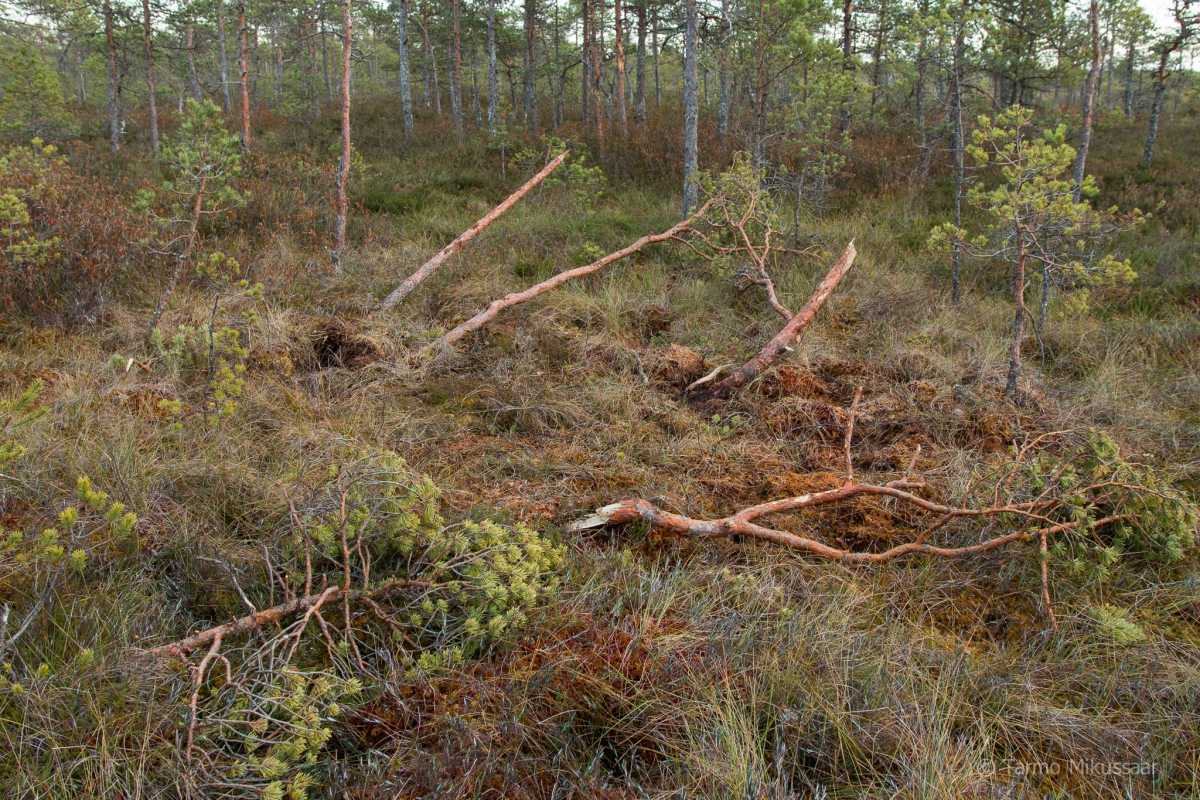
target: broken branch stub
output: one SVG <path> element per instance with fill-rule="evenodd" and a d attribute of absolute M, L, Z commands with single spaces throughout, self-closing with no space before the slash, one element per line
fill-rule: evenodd
<path fill-rule="evenodd" d="M 710 204 L 706 203 L 697 213 L 660 234 L 647 234 L 626 247 L 609 254 L 587 265 L 562 272 L 521 292 L 511 293 L 502 298 L 492 301 L 485 309 L 447 333 L 427 348 L 428 353 L 444 347 L 452 346 L 467 335 L 481 328 L 505 310 L 551 290 L 571 280 L 597 272 L 609 264 L 636 253 L 648 245 L 672 239 L 691 229 L 696 220 L 703 216 Z"/>
<path fill-rule="evenodd" d="M 694 398 L 700 402 L 729 397 L 778 361 L 793 345 L 852 266 L 857 252 L 852 240 L 839 260 L 823 279 L 806 304 L 763 348 L 758 354 L 739 369 Z"/>
<path fill-rule="evenodd" d="M 369 313 L 368 318 L 392 308 L 404 300 L 421 282 L 432 274 L 453 254 L 507 211 L 555 170 L 569 154 L 571 150 L 567 150 L 551 161 L 538 173 L 487 214 L 426 262 Z"/>

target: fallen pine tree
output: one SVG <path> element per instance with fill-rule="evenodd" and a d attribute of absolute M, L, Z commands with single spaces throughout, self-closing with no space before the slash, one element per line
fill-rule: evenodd
<path fill-rule="evenodd" d="M 483 310 L 448 332 L 429 346 L 427 352 L 434 352 L 442 348 L 451 347 L 467 335 L 479 330 L 507 309 L 526 302 L 541 294 L 548 292 L 569 281 L 595 273 L 612 263 L 632 255 L 649 245 L 683 237 L 686 233 L 691 232 L 696 221 L 702 218 L 709 207 L 711 201 L 703 206 L 691 217 L 658 234 L 647 234 L 629 245 L 611 253 L 589 264 L 559 273 L 552 277 L 523 291 L 512 293 L 493 301 Z"/>
<path fill-rule="evenodd" d="M 844 439 L 846 482 L 839 488 L 761 503 L 717 519 L 698 519 L 666 510 L 646 499 L 634 498 L 607 505 L 568 527 L 573 531 L 642 522 L 661 533 L 700 539 L 713 539 L 741 535 L 850 564 L 878 564 L 916 555 L 953 559 L 995 551 L 1012 544 L 1037 543 L 1044 612 L 1053 623 L 1050 583 L 1051 563 L 1103 579 L 1116 561 L 1128 556 L 1175 562 L 1196 544 L 1197 509 L 1183 494 L 1165 488 L 1150 468 L 1124 459 L 1111 439 L 1101 432 L 1058 431 L 1033 437 L 1017 450 L 1011 460 L 985 474 L 973 475 L 958 505 L 940 502 L 921 496 L 928 484 L 912 477 L 920 452 L 918 448 L 904 476 L 880 483 L 858 482 L 854 477 L 851 444 L 861 387 L 851 408 Z M 879 550 L 856 550 L 832 545 L 823 539 L 758 524 L 759 518 L 839 505 L 870 497 L 892 499 L 896 510 L 891 512 L 913 532 L 909 541 Z M 934 535 L 973 520 L 988 520 L 984 533 L 999 527 L 1004 531 L 959 544 L 935 544 Z"/>
<path fill-rule="evenodd" d="M 491 211 L 475 223 L 417 269 L 390 294 L 376 305 L 367 316 L 368 318 L 391 309 L 402 301 L 417 288 L 419 284 L 439 269 L 443 263 L 512 207 L 530 191 L 537 186 L 557 168 L 569 154 L 571 150 L 566 150 L 554 159 Z"/>

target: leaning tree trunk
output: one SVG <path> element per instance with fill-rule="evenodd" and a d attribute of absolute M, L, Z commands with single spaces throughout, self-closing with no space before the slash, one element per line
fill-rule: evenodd
<path fill-rule="evenodd" d="M 241 148 L 244 152 L 248 152 L 250 148 L 250 110 L 248 80 L 248 54 L 246 44 L 246 35 L 245 2 L 242 0 L 238 6 L 239 38 L 239 78 L 241 94 Z"/>
<path fill-rule="evenodd" d="M 231 103 L 229 91 L 228 70 L 227 63 L 224 6 L 224 0 L 217 0 L 218 45 L 219 61 L 219 72 L 222 95 L 223 111 L 226 116 L 231 115 Z"/>
<path fill-rule="evenodd" d="M 564 161 L 570 151 L 566 150 L 546 165 L 543 169 L 514 192 L 504 201 L 479 220 L 417 269 L 406 279 L 387 297 L 378 303 L 367 316 L 370 317 L 389 310 L 402 301 L 417 288 L 419 284 L 439 269 L 443 263 L 496 220 L 539 184 Z"/>
<path fill-rule="evenodd" d="M 1087 158 L 1090 145 L 1097 94 L 1097 82 L 1100 76 L 1102 59 L 1100 40 L 1098 0 L 1091 0 L 1089 14 L 1091 33 L 1091 61 L 1084 87 L 1082 105 L 1082 124 L 1079 147 L 1077 151 L 1073 177 L 1073 198 L 1076 203 L 1080 202 Z"/>
<path fill-rule="evenodd" d="M 495 136 L 497 132 L 497 123 L 499 111 L 499 92 L 498 88 L 495 9 L 496 0 L 488 0 L 487 29 L 487 50 L 488 64 L 487 71 L 488 93 L 487 128 L 489 136 Z"/>
<path fill-rule="evenodd" d="M 121 130 L 118 107 L 118 98 L 116 58 L 113 24 L 113 13 L 111 0 L 105 0 L 103 8 L 107 53 L 108 75 L 108 91 L 107 95 L 110 124 L 110 147 L 113 152 L 117 152 L 121 145 Z"/>
<path fill-rule="evenodd" d="M 343 0 L 344 23 L 343 28 L 343 52 L 340 94 L 341 106 L 341 154 L 336 185 L 335 205 L 336 213 L 335 246 L 332 256 L 333 268 L 336 273 L 342 273 L 342 259 L 345 247 L 347 216 L 347 203 L 346 188 L 351 160 L 350 101 L 350 85 L 353 43 L 352 39 L 353 25 L 351 0 Z"/>
<path fill-rule="evenodd" d="M 525 0 L 524 19 L 525 54 L 523 96 L 524 111 L 527 131 L 532 134 L 536 134 L 538 129 L 536 94 L 536 53 L 535 49 L 536 35 L 536 23 L 537 7 L 536 0 Z"/>
<path fill-rule="evenodd" d="M 1142 162 L 1142 166 L 1148 166 L 1152 159 L 1156 142 L 1160 117 L 1166 88 L 1167 66 L 1168 59 L 1171 51 L 1165 48 L 1160 55 L 1160 61 L 1155 77 L 1155 91 L 1150 114 L 1148 135 L 1145 144 Z"/>
<path fill-rule="evenodd" d="M 399 76 L 403 123 L 406 135 L 412 136 L 415 127 L 414 123 L 409 58 L 408 33 L 408 8 L 409 0 L 399 0 L 397 22 L 398 40 Z"/>
<path fill-rule="evenodd" d="M 684 74 L 684 177 L 682 219 L 687 219 L 692 208 L 697 205 L 699 196 L 697 178 L 698 132 L 698 83 L 697 79 L 698 57 L 697 49 L 698 23 L 696 0 L 686 0 L 686 28 Z"/>
<path fill-rule="evenodd" d="M 616 107 L 619 126 L 622 134 L 626 136 L 628 132 L 626 102 L 626 70 L 624 46 L 625 30 L 622 4 L 621 0 L 614 0 L 614 19 L 615 31 L 614 44 L 616 75 Z"/>

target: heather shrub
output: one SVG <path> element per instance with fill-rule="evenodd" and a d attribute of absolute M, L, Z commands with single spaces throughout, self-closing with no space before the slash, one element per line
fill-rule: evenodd
<path fill-rule="evenodd" d="M 125 275 L 130 275 L 144 254 L 134 243 L 143 238 L 142 224 L 118 193 L 94 178 L 78 174 L 55 148 L 35 139 L 27 146 L 12 147 L 0 159 L 0 309 L 46 322 L 68 325 L 94 321 Z"/>

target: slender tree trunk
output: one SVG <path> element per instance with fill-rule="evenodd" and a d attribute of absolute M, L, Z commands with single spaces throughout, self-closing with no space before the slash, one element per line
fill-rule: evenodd
<path fill-rule="evenodd" d="M 602 44 L 597 35 L 600 31 L 595 18 L 596 2 L 592 0 L 588 6 L 591 16 L 589 23 L 589 28 L 591 35 L 590 47 L 591 61 L 590 73 L 592 81 L 591 85 L 593 120 L 595 124 L 600 151 L 603 155 L 605 144 L 605 121 L 602 82 Z"/>
<path fill-rule="evenodd" d="M 655 102 L 656 108 L 661 106 L 660 60 L 660 52 L 658 44 L 658 26 L 656 18 L 652 31 L 652 44 L 653 66 L 655 93 Z"/>
<path fill-rule="evenodd" d="M 1090 0 L 1089 17 L 1091 32 L 1091 61 L 1083 92 L 1082 115 L 1082 125 L 1074 169 L 1074 181 L 1073 196 L 1076 203 L 1080 202 L 1082 186 L 1092 131 L 1097 95 L 1097 82 L 1101 73 L 1102 58 L 1099 27 L 1099 15 L 1098 0 Z"/>
<path fill-rule="evenodd" d="M 1109 19 L 1107 45 L 1106 47 L 1107 79 L 1105 86 L 1106 98 L 1106 106 L 1110 111 L 1113 107 L 1113 93 L 1116 38 L 1115 29 L 1115 4 L 1109 4 Z"/>
<path fill-rule="evenodd" d="M 955 167 L 954 222 L 956 229 L 962 230 L 962 207 L 964 196 L 965 170 L 964 158 L 965 142 L 963 119 L 963 61 L 965 41 L 965 20 L 956 20 L 956 28 L 953 57 L 953 77 L 951 103 L 951 109 L 953 126 L 952 145 Z M 963 245 L 956 235 L 952 255 L 952 300 L 957 304 L 961 295 L 961 269 L 963 253 Z"/>
<path fill-rule="evenodd" d="M 1131 36 L 1128 46 L 1125 70 L 1125 92 L 1124 96 L 1125 114 L 1128 120 L 1133 120 L 1133 98 L 1134 94 L 1133 87 L 1134 70 L 1135 48 L 1136 47 L 1135 38 Z"/>
<path fill-rule="evenodd" d="M 882 79 L 882 65 L 885 35 L 885 25 L 887 13 L 887 5 L 886 0 L 879 0 L 879 10 L 877 24 L 876 36 L 872 53 L 873 62 L 872 77 L 872 89 L 871 108 L 873 117 L 879 93 L 880 83 Z"/>
<path fill-rule="evenodd" d="M 1027 257 L 1023 241 L 1019 238 L 1022 234 L 1018 230 L 1018 257 L 1014 269 L 1014 299 L 1015 307 L 1013 336 L 1010 348 L 1010 362 L 1005 391 L 1005 395 L 1010 398 L 1014 397 L 1021 368 L 1021 346 L 1026 315 L 1025 296 L 1026 267 Z"/>
<path fill-rule="evenodd" d="M 351 106 L 350 85 L 353 45 L 353 21 L 351 0 L 343 0 L 343 50 L 340 94 L 341 108 L 340 120 L 341 124 L 341 154 L 338 169 L 335 200 L 336 218 L 335 243 L 332 260 L 335 273 L 342 273 L 342 260 L 345 248 L 347 215 L 347 201 L 346 190 L 351 158 L 351 140 L 350 117 Z"/>
<path fill-rule="evenodd" d="M 199 104 L 202 99 L 202 91 L 199 82 L 196 68 L 194 55 L 195 51 L 194 38 L 194 19 L 189 15 L 186 26 L 186 44 L 190 87 L 193 99 Z"/>
<path fill-rule="evenodd" d="M 282 52 L 282 44 L 281 31 L 277 30 L 275 34 L 276 38 L 275 44 L 276 54 L 275 93 L 275 100 L 277 104 L 282 103 L 283 97 L 283 86 L 284 60 Z"/>
<path fill-rule="evenodd" d="M 590 124 L 591 102 L 591 62 L 590 53 L 591 6 L 592 0 L 582 0 L 581 26 L 581 121 L 585 130 Z"/>
<path fill-rule="evenodd" d="M 626 105 L 626 73 L 624 41 L 626 33 L 624 23 L 622 0 L 614 0 L 614 16 L 615 38 L 614 37 L 616 76 L 616 106 L 618 121 L 622 135 L 628 135 L 628 125 Z"/>
<path fill-rule="evenodd" d="M 423 87 L 423 104 L 427 109 L 431 107 L 432 101 L 432 81 L 430 63 L 431 48 L 428 32 L 428 0 L 421 0 L 421 19 L 419 23 L 422 31 L 422 47 Z"/>
<path fill-rule="evenodd" d="M 471 49 L 471 59 L 472 101 L 475 114 L 476 124 L 477 128 L 482 128 L 483 124 L 478 77 L 478 49 L 476 46 L 474 30 L 472 30 L 469 45 Z"/>
<path fill-rule="evenodd" d="M 203 203 L 206 192 L 207 176 L 202 176 L 199 182 L 188 233 L 184 250 L 177 259 L 167 286 L 159 300 L 153 313 L 144 336 L 143 343 L 144 347 L 149 348 L 151 337 L 162 316 L 194 249 L 197 233 L 199 220 L 203 209 Z"/>
<path fill-rule="evenodd" d="M 320 116 L 321 106 L 319 63 L 316 41 L 312 34 L 316 31 L 317 27 L 315 12 L 311 18 L 305 13 L 302 33 L 306 39 L 309 58 L 309 88 L 313 114 L 314 119 Z"/>
<path fill-rule="evenodd" d="M 117 152 L 121 145 L 122 132 L 118 109 L 118 96 L 116 54 L 113 25 L 113 13 L 111 0 L 104 0 L 103 10 L 106 40 L 108 73 L 108 88 L 107 95 L 110 124 L 110 148 L 113 153 Z"/>
<path fill-rule="evenodd" d="M 452 28 L 451 49 L 451 104 L 456 133 L 459 141 L 463 141 L 463 114 L 461 88 L 461 36 L 460 13 L 460 0 L 450 0 Z"/>
<path fill-rule="evenodd" d="M 523 102 L 526 126 L 529 133 L 536 134 L 538 129 L 536 93 L 536 51 L 535 47 L 536 39 L 536 32 L 537 0 L 525 0 L 524 7 L 524 34 L 525 40 Z"/>
<path fill-rule="evenodd" d="M 222 94 L 223 111 L 226 116 L 231 115 L 231 103 L 229 91 L 228 70 L 227 63 L 224 6 L 224 0 L 217 0 L 218 46 L 220 82 Z"/>
<path fill-rule="evenodd" d="M 1043 261 L 1041 268 L 1041 278 L 1040 297 L 1038 321 L 1038 329 L 1039 333 L 1045 330 L 1048 317 L 1048 313 L 1050 298 L 1052 287 L 1051 283 L 1049 265 Z"/>
<path fill-rule="evenodd" d="M 637 19 L 637 32 L 638 40 L 637 49 L 636 72 L 635 117 L 638 125 L 643 126 L 646 120 L 646 58 L 647 18 L 645 0 L 641 0 L 636 7 Z"/>
<path fill-rule="evenodd" d="M 1164 48 L 1160 55 L 1159 65 L 1155 74 L 1155 89 L 1151 109 L 1148 134 L 1145 144 L 1142 162 L 1142 166 L 1149 166 L 1153 156 L 1166 86 L 1167 72 L 1167 63 L 1171 51 Z"/>
<path fill-rule="evenodd" d="M 920 176 L 923 181 L 927 179 L 933 155 L 925 120 L 925 108 L 928 56 L 927 34 L 923 24 L 918 34 L 918 47 L 916 56 L 915 121 L 918 129 L 922 158 Z M 921 0 L 919 11 L 923 20 L 928 16 L 928 0 Z"/>
<path fill-rule="evenodd" d="M 496 33 L 495 16 L 495 0 L 488 0 L 487 31 L 487 54 L 488 60 L 487 73 L 488 93 L 487 128 L 489 135 L 494 137 L 497 133 L 497 123 L 499 111 L 499 97 L 497 67 Z"/>
<path fill-rule="evenodd" d="M 772 50 L 766 31 L 767 13 L 764 0 L 758 0 L 757 19 L 757 26 L 754 55 L 755 63 L 754 86 L 749 98 L 754 121 L 753 158 L 755 168 L 762 172 L 766 170 L 767 107 L 769 99 L 770 78 L 769 73 Z"/>
<path fill-rule="evenodd" d="M 77 107 L 81 108 L 85 105 L 87 92 L 85 75 L 83 69 L 83 61 L 80 47 L 77 42 L 73 49 Z"/>
<path fill-rule="evenodd" d="M 854 68 L 853 59 L 853 0 L 844 0 L 843 7 L 843 40 L 842 44 L 843 56 L 843 73 L 852 73 Z M 850 128 L 851 102 L 849 96 L 843 104 L 840 121 L 839 130 L 844 133 Z"/>
<path fill-rule="evenodd" d="M 436 61 L 436 51 L 433 47 L 428 33 L 429 19 L 429 10 L 427 2 L 423 6 L 423 23 L 422 27 L 423 37 L 423 50 L 426 56 L 426 81 L 427 93 L 429 89 L 430 79 L 432 79 L 432 92 L 436 113 L 439 119 L 442 117 L 442 110 L 439 79 Z"/>
<path fill-rule="evenodd" d="M 333 87 L 329 64 L 327 33 L 325 25 L 324 10 L 320 5 L 317 6 L 320 11 L 318 19 L 319 23 L 321 58 L 322 70 L 325 89 L 325 97 L 332 98 L 333 94 Z"/>
<path fill-rule="evenodd" d="M 554 7 L 555 11 L 554 28 L 554 66 L 558 73 L 558 83 L 555 93 L 553 117 L 553 126 L 556 131 L 563 124 L 563 98 L 566 76 L 562 66 L 560 51 L 561 28 L 558 3 Z M 550 81 L 553 89 L 553 81 Z"/>
<path fill-rule="evenodd" d="M 157 156 L 159 149 L 159 136 L 153 65 L 152 27 L 149 0 L 143 0 L 144 47 L 145 51 L 147 84 L 148 90 L 149 116 L 152 152 Z"/>
<path fill-rule="evenodd" d="M 722 148 L 726 147 L 725 139 L 728 133 L 730 94 L 728 40 L 732 33 L 732 22 L 729 16 L 729 0 L 722 0 L 721 6 L 722 10 L 721 31 L 719 40 L 718 61 L 718 134 L 721 140 Z"/>
<path fill-rule="evenodd" d="M 245 0 L 240 0 L 238 6 L 239 38 L 239 77 L 241 92 L 241 147 L 244 152 L 248 152 L 250 148 L 250 109 L 248 79 L 249 70 L 248 65 L 248 54 L 246 44 L 246 35 L 247 31 L 245 15 Z"/>
<path fill-rule="evenodd" d="M 684 177 L 682 218 L 687 219 L 691 211 L 698 203 L 697 165 L 698 145 L 698 92 L 697 79 L 698 57 L 697 47 L 698 29 L 698 20 L 696 0 L 685 0 L 686 20 L 684 78 Z"/>
<path fill-rule="evenodd" d="M 408 33 L 408 7 L 410 0 L 399 0 L 397 21 L 398 37 L 399 76 L 403 123 L 406 135 L 412 136 L 415 129 L 413 110 L 409 56 Z"/>

